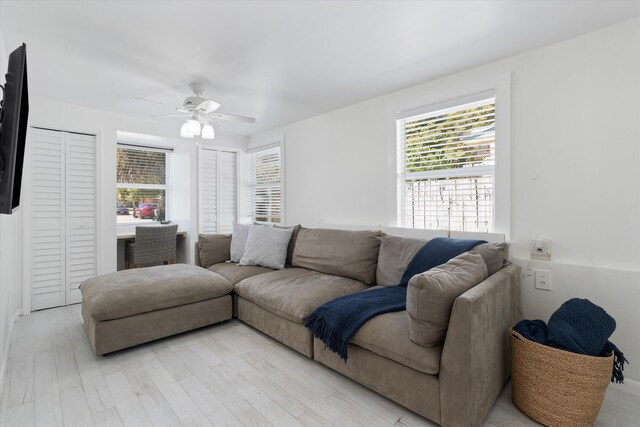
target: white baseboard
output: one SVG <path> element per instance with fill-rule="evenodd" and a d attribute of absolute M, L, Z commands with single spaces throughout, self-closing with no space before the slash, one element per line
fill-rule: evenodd
<path fill-rule="evenodd" d="M 623 384 L 612 383 L 608 386 L 615 390 L 637 397 L 640 397 L 640 382 L 638 381 L 625 379 Z"/>
<path fill-rule="evenodd" d="M 13 341 L 13 337 L 15 329 L 15 324 L 17 320 L 21 313 L 21 309 L 18 309 L 11 318 L 6 348 L 0 349 L 1 353 L 0 355 L 1 359 L 0 368 L 0 396 L 2 396 L 5 383 L 5 377 L 8 361 L 10 351 Z"/>

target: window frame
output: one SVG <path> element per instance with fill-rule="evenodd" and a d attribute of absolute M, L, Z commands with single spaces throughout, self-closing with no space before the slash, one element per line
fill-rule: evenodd
<path fill-rule="evenodd" d="M 511 195 L 511 150 L 510 146 L 511 120 L 510 114 L 511 108 L 510 96 L 511 74 L 507 74 L 495 79 L 483 89 L 474 91 L 469 89 L 466 94 L 452 93 L 450 97 L 442 97 L 443 101 L 436 101 L 417 108 L 408 109 L 400 112 L 396 115 L 394 123 L 395 130 L 394 147 L 396 156 L 395 181 L 396 196 L 394 202 L 394 208 L 396 217 L 395 226 L 406 229 L 406 214 L 405 161 L 404 144 L 400 144 L 404 129 L 400 129 L 400 121 L 412 117 L 458 106 L 492 97 L 495 99 L 495 150 L 494 183 L 493 218 L 493 230 L 489 232 L 423 229 L 430 231 L 458 235 L 462 237 L 474 235 L 480 237 L 492 234 L 502 234 L 507 241 L 510 237 Z"/>
<path fill-rule="evenodd" d="M 285 153 L 284 136 L 280 136 L 255 144 L 250 144 L 247 151 L 248 157 L 248 171 L 249 207 L 251 223 L 282 225 L 286 225 L 286 191 L 285 184 L 286 180 L 285 161 Z M 280 181 L 279 186 L 281 194 L 281 204 L 280 221 L 279 223 L 260 221 L 256 221 L 255 217 L 254 194 L 254 190 L 259 185 L 253 184 L 254 178 L 252 174 L 252 155 L 264 151 L 269 150 L 275 148 L 279 148 L 280 152 Z M 270 184 L 272 188 L 277 186 Z"/>
<path fill-rule="evenodd" d="M 134 150 L 144 151 L 161 152 L 165 154 L 165 184 L 141 184 L 119 183 L 117 181 L 117 164 L 116 167 L 116 189 L 123 188 L 149 189 L 154 190 L 164 190 L 165 200 L 164 199 L 165 211 L 165 220 L 171 220 L 170 188 L 171 188 L 171 155 L 174 150 L 170 148 L 142 145 L 122 141 L 118 141 L 116 145 L 116 153 L 119 148 Z M 144 223 L 137 224 L 135 223 L 117 223 L 117 228 L 134 227 L 137 225 L 143 225 Z"/>

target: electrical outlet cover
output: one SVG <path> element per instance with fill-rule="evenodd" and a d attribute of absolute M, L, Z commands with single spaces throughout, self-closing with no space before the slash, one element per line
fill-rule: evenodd
<path fill-rule="evenodd" d="M 549 270 L 534 270 L 535 280 L 535 288 L 538 289 L 550 291 L 552 290 L 551 275 Z"/>

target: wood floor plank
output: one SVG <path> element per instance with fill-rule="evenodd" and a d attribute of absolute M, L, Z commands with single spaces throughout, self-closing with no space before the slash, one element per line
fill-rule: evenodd
<path fill-rule="evenodd" d="M 159 360 L 156 359 L 145 364 L 145 368 L 152 378 L 156 386 L 165 398 L 180 421 L 184 424 L 190 426 L 210 426 L 211 424 L 207 418 L 181 387 Z"/>
<path fill-rule="evenodd" d="M 114 403 L 122 422 L 126 426 L 151 426 L 152 424 L 147 414 L 136 393 L 129 383 L 124 373 L 120 371 L 109 375 L 105 379 L 108 388 L 114 401 Z"/>
<path fill-rule="evenodd" d="M 93 426 L 93 419 L 88 405 L 86 396 L 81 385 L 79 385 L 74 387 L 61 391 L 61 402 L 63 419 L 65 427 L 86 427 Z"/>
<path fill-rule="evenodd" d="M 376 393 L 271 339 L 262 333 L 236 320 L 121 351 L 105 356 L 94 356 L 82 324 L 79 304 L 40 312 L 20 317 L 16 325 L 16 335 L 10 346 L 5 385 L 0 403 L 0 427 L 41 426 L 174 426 L 187 425 L 272 426 L 395 426 L 400 427 L 435 426 L 431 422 Z M 640 398 L 624 393 L 617 389 L 609 389 L 597 422 L 596 427 L 637 427 L 640 416 Z M 519 411 L 511 401 L 511 390 L 507 385 L 491 409 L 484 426 L 497 427 L 524 427 L 539 425 Z"/>
<path fill-rule="evenodd" d="M 65 308 L 63 307 L 57 316 L 52 317 L 52 327 L 57 330 L 56 337 L 56 350 L 55 358 L 59 389 L 61 391 L 81 385 L 81 378 L 78 370 L 72 345 L 65 322 Z"/>
<path fill-rule="evenodd" d="M 117 410 L 115 407 L 112 407 L 100 412 L 93 414 L 93 420 L 95 427 L 118 427 L 123 426 L 122 420 L 121 420 Z"/>
<path fill-rule="evenodd" d="M 152 423 L 156 427 L 168 427 L 180 425 L 180 421 L 162 394 L 159 390 L 154 390 L 149 393 L 143 394 L 138 397 Z"/>
<path fill-rule="evenodd" d="M 179 353 L 193 374 L 244 426 L 271 426 L 272 424 L 253 406 L 243 397 L 238 393 L 234 386 L 229 384 L 225 379 L 216 374 L 188 349 Z"/>
<path fill-rule="evenodd" d="M 2 411 L 0 414 L 0 426 L 13 427 L 29 427 L 34 425 L 34 402 L 30 402 L 22 405 L 12 407 Z"/>
<path fill-rule="evenodd" d="M 48 348 L 41 348 L 35 356 L 34 397 L 35 423 L 39 426 L 63 426 L 62 410 L 55 363 L 54 348 Z"/>
<path fill-rule="evenodd" d="M 373 427 L 377 426 L 381 427 L 393 425 L 366 408 L 361 406 L 346 395 L 340 391 L 338 391 L 326 399 L 329 404 L 339 408 L 347 415 L 349 419 L 354 419 L 364 426 Z"/>
<path fill-rule="evenodd" d="M 169 347 L 165 345 L 154 349 L 154 353 L 156 357 L 171 374 L 171 375 L 177 382 L 192 375 L 191 372 Z M 183 348 L 182 346 L 177 348 Z"/>
<path fill-rule="evenodd" d="M 180 381 L 181 386 L 199 408 L 215 426 L 228 426 L 241 427 L 242 425 L 238 419 L 195 377 L 191 376 Z"/>
<path fill-rule="evenodd" d="M 224 379 L 228 384 L 232 384 L 238 393 L 260 412 L 263 417 L 267 419 L 276 426 L 289 426 L 293 427 L 302 425 L 296 419 L 273 400 L 244 378 L 231 370 L 224 364 L 218 365 L 211 368 L 214 373 Z"/>
<path fill-rule="evenodd" d="M 332 425 L 344 426 L 355 425 L 361 425 L 358 420 L 354 421 L 338 407 L 328 403 L 327 398 L 337 392 L 337 389 L 330 388 L 325 384 L 319 381 L 305 372 L 299 369 L 290 369 L 283 363 L 279 363 L 278 359 L 270 356 L 264 358 L 251 353 L 242 356 L 244 359 L 253 364 L 262 372 L 274 381 L 280 384 L 292 393 L 310 409 L 328 419 Z M 277 369 L 274 365 L 278 365 Z"/>
<path fill-rule="evenodd" d="M 33 338 L 28 335 L 16 338 L 14 348 L 11 357 L 11 362 L 12 366 L 9 377 L 7 403 L 7 407 L 19 406 L 33 401 L 34 381 L 34 347 Z"/>
<path fill-rule="evenodd" d="M 89 407 L 92 413 L 96 413 L 101 412 L 114 406 L 114 403 L 103 377 L 102 372 L 98 364 L 98 360 L 89 343 L 85 339 L 78 341 L 74 341 L 72 345 L 76 362 Z"/>

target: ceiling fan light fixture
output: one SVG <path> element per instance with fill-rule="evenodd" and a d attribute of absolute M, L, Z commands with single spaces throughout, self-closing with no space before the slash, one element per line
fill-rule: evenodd
<path fill-rule="evenodd" d="M 181 137 L 190 139 L 194 137 L 194 135 L 193 134 L 189 132 L 189 127 L 187 122 L 185 121 L 182 125 L 180 131 L 180 135 Z"/>
<path fill-rule="evenodd" d="M 188 131 L 191 135 L 196 136 L 200 135 L 201 132 L 200 123 L 198 120 L 194 119 L 187 119 L 186 122 Z"/>
<path fill-rule="evenodd" d="M 215 131 L 212 125 L 210 124 L 204 124 L 202 128 L 202 133 L 201 135 L 203 139 L 211 140 L 215 139 Z"/>

